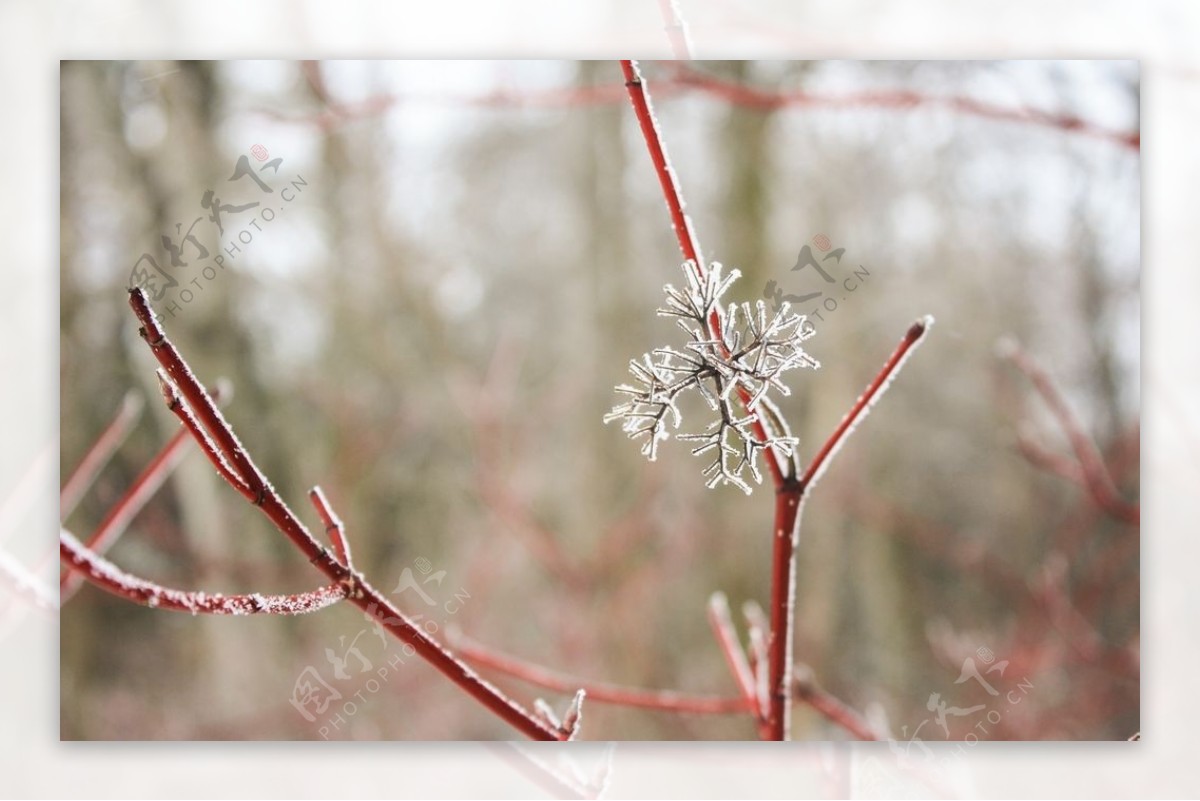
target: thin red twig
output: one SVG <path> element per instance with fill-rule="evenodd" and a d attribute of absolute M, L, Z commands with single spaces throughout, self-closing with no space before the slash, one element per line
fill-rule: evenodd
<path fill-rule="evenodd" d="M 124 494 L 110 509 L 92 534 L 84 543 L 84 547 L 98 555 L 104 554 L 126 530 L 131 522 L 149 501 L 182 460 L 186 448 L 191 441 L 186 430 L 182 429 L 177 432 L 134 480 Z M 60 579 L 60 602 L 64 604 L 78 591 L 83 582 L 82 574 L 74 571 L 66 571 Z"/>
<path fill-rule="evenodd" d="M 685 261 L 692 263 L 701 276 L 705 275 L 707 267 L 685 206 L 676 175 L 669 161 L 653 111 L 648 90 L 635 62 L 623 59 L 620 63 L 630 98 L 660 184 L 680 249 Z M 747 389 L 739 383 L 737 391 L 742 404 L 752 418 L 751 429 L 761 443 L 770 439 L 759 413 L 750 409 L 751 398 Z M 783 485 L 784 475 L 774 448 L 765 448 L 762 453 L 775 487 Z M 712 339 L 723 342 L 719 312 L 714 308 L 709 318 L 708 325 Z"/>
<path fill-rule="evenodd" d="M 668 72 L 654 81 L 659 99 L 676 98 L 698 91 L 735 106 L 752 110 L 769 111 L 793 108 L 843 110 L 874 109 L 889 111 L 905 111 L 924 106 L 941 107 L 958 114 L 992 121 L 1034 126 L 1109 142 L 1133 152 L 1140 152 L 1140 131 L 1114 130 L 1072 115 L 1019 106 L 1007 107 L 960 95 L 932 95 L 910 90 L 869 90 L 839 94 L 817 93 L 802 90 L 774 91 L 706 74 L 688 65 L 673 63 Z M 606 106 L 622 103 L 626 94 L 619 85 L 542 89 L 502 89 L 479 94 L 419 93 L 413 92 L 383 94 L 356 103 L 337 103 L 330 100 L 321 112 L 295 115 L 272 109 L 253 109 L 257 113 L 286 123 L 313 125 L 327 132 L 341 124 L 379 114 L 404 104 L 418 103 L 497 109 L 549 109 Z"/>
<path fill-rule="evenodd" d="M 1019 432 L 1017 440 L 1017 446 L 1022 455 L 1032 464 L 1036 467 L 1056 474 L 1082 487 L 1087 488 L 1086 479 L 1078 462 L 1062 454 L 1056 453 L 1044 447 L 1033 437 L 1025 432 Z"/>
<path fill-rule="evenodd" d="M 861 420 L 869 413 L 872 406 L 885 391 L 906 360 L 920 343 L 934 321 L 931 316 L 925 316 L 912 324 L 899 344 L 873 379 L 811 461 L 800 480 L 801 488 L 805 493 L 819 480 L 832 457 L 843 444 Z"/>
<path fill-rule="evenodd" d="M 350 570 L 354 569 L 351 550 L 345 535 L 344 524 L 333 509 L 323 491 L 318 485 L 309 490 L 309 499 L 325 527 L 326 532 L 339 559 Z"/>
<path fill-rule="evenodd" d="M 1095 443 L 1086 432 L 1047 372 L 1014 342 L 1007 341 L 1001 349 L 1001 354 L 1024 374 L 1047 405 L 1067 438 L 1082 474 L 1084 487 L 1097 505 L 1118 520 L 1135 525 L 1140 525 L 1140 506 L 1122 499 Z"/>
<path fill-rule="evenodd" d="M 790 726 L 790 710 L 795 594 L 795 551 L 798 543 L 801 508 L 809 492 L 822 475 L 831 459 L 888 386 L 913 350 L 922 340 L 933 321 L 931 317 L 926 317 L 910 326 L 900 343 L 815 456 L 799 480 L 791 477 L 777 490 L 771 588 L 767 726 L 769 739 L 778 740 L 787 739 Z"/>
<path fill-rule="evenodd" d="M 1023 107 L 1009 108 L 962 96 L 938 96 L 907 90 L 862 91 L 835 95 L 809 92 L 804 90 L 770 91 L 710 75 L 684 64 L 672 64 L 673 79 L 681 85 L 697 88 L 740 106 L 770 110 L 795 106 L 841 109 L 875 108 L 904 110 L 922 106 L 940 106 L 962 114 L 996 121 L 1024 123 L 1101 139 L 1135 150 L 1140 149 L 1140 131 L 1127 132 L 1108 129 L 1074 116 Z"/>
<path fill-rule="evenodd" d="M 87 452 L 61 489 L 60 496 L 60 520 L 66 521 L 101 471 L 124 441 L 140 417 L 144 404 L 140 395 L 130 392 L 126 396 L 114 418 Z"/>
<path fill-rule="evenodd" d="M 880 739 L 865 720 L 858 713 L 843 702 L 818 686 L 807 668 L 798 667 L 793 685 L 795 698 L 804 702 L 828 720 L 841 727 L 861 741 L 875 741 Z"/>
<path fill-rule="evenodd" d="M 301 615 L 321 610 L 345 598 L 348 590 L 344 584 L 334 584 L 304 593 L 288 595 L 228 594 L 172 589 L 126 573 L 116 566 L 88 549 L 64 529 L 60 534 L 60 553 L 62 561 L 76 574 L 109 593 L 149 607 L 203 614 L 239 616 L 257 614 L 280 615 Z"/>
<path fill-rule="evenodd" d="M 754 676 L 733 624 L 727 598 L 724 593 L 716 592 L 710 597 L 707 614 L 710 625 L 728 667 L 736 683 L 745 705 L 756 712 L 756 717 L 761 717 L 763 713 L 759 706 L 759 699 Z"/>
<path fill-rule="evenodd" d="M 567 740 L 573 732 L 553 728 L 519 706 L 450 653 L 395 607 L 387 597 L 369 584 L 363 575 L 343 564 L 335 554 L 318 542 L 285 503 L 259 470 L 211 399 L 166 335 L 142 289 L 132 289 L 130 295 L 130 304 L 141 325 L 140 334 L 162 367 L 169 385 L 175 387 L 209 435 L 199 443 L 213 465 L 228 464 L 233 472 L 247 487 L 253 503 L 326 577 L 347 587 L 347 598 L 458 686 L 523 734 L 535 739 Z"/>
<path fill-rule="evenodd" d="M 694 695 L 662 690 L 651 690 L 607 683 L 588 682 L 485 647 L 460 635 L 456 635 L 452 641 L 455 652 L 469 662 L 536 686 L 557 692 L 572 693 L 579 688 L 586 690 L 588 701 L 683 714 L 742 714 L 752 711 L 751 704 L 745 698 L 710 695 Z"/>

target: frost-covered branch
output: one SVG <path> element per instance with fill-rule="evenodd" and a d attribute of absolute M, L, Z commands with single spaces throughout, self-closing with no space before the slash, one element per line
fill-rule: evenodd
<path fill-rule="evenodd" d="M 544 740 L 567 740 L 577 735 L 580 712 L 577 705 L 569 710 L 560 728 L 551 727 L 541 718 L 522 708 L 449 652 L 366 581 L 366 577 L 351 566 L 347 542 L 339 520 L 320 491 L 314 490 L 311 499 L 336 545 L 333 551 L 318 542 L 281 498 L 259 469 L 209 395 L 169 339 L 142 289 L 130 290 L 130 304 L 141 325 L 140 334 L 163 369 L 158 373 L 165 400 L 225 480 L 269 519 L 317 569 L 328 577 L 348 601 L 359 607 L 382 627 L 495 714 L 529 738 Z M 62 558 L 67 564 L 82 568 L 91 563 L 84 552 L 72 546 L 74 538 L 64 534 L 62 541 Z M 149 592 L 148 588 L 125 582 L 141 593 Z M 93 570 L 101 577 L 112 574 L 102 570 Z"/>
<path fill-rule="evenodd" d="M 93 552 L 66 530 L 60 531 L 60 551 L 63 562 L 76 574 L 84 577 L 87 581 L 112 594 L 148 607 L 189 612 L 193 614 L 240 615 L 262 614 L 273 615 L 299 615 L 321 610 L 345 598 L 348 590 L 343 584 L 332 584 L 309 592 L 290 595 L 265 595 L 256 593 L 235 595 L 171 589 L 129 574 Z"/>
<path fill-rule="evenodd" d="M 619 385 L 615 390 L 629 398 L 605 416 L 605 422 L 620 420 L 630 439 L 643 438 L 642 453 L 652 461 L 656 458 L 658 443 L 670 437 L 669 425 L 678 430 L 683 418 L 677 402 L 684 393 L 695 389 L 716 416 L 703 431 L 677 435 L 678 439 L 696 443 L 693 455 L 713 454 L 713 460 L 702 470 L 710 488 L 729 483 L 749 494 L 752 490 L 745 473 L 760 485 L 763 477 L 757 463 L 759 454 L 770 447 L 785 457 L 792 458 L 797 438 L 768 432 L 781 426 L 776 415 L 774 425 L 764 426 L 759 413 L 772 390 L 783 396 L 791 393 L 782 376 L 792 368 L 819 368 L 819 363 L 804 350 L 802 343 L 815 333 L 805 316 L 793 313 L 786 302 L 778 311 L 769 312 L 764 302 L 722 305 L 721 298 L 740 275 L 735 269 L 723 277 L 721 263 L 713 262 L 702 272 L 693 261 L 682 265 L 687 284 L 681 290 L 669 284 L 664 289 L 667 301 L 657 314 L 673 318 L 689 338 L 683 349 L 660 347 L 629 363 L 633 383 Z"/>

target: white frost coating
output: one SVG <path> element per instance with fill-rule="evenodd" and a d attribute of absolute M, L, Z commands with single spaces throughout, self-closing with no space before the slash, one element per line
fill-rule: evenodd
<path fill-rule="evenodd" d="M 562 730 L 568 733 L 568 740 L 573 741 L 577 738 L 582 722 L 582 706 L 586 696 L 586 690 L 580 689 L 576 693 L 563 717 L 561 726 Z"/>
<path fill-rule="evenodd" d="M 664 166 L 675 198 L 683 217 L 688 239 L 692 243 L 698 263 L 703 265 L 704 261 L 700 246 L 694 235 L 690 217 L 686 211 L 686 204 L 679 189 L 680 184 L 672 163 L 665 149 L 660 147 L 660 151 Z M 649 93 L 643 91 L 643 97 L 650 122 L 652 127 L 656 133 L 661 130 Z M 670 202 L 664 198 L 674 228 L 678 227 L 674 221 Z M 635 75 L 638 81 L 643 81 L 635 63 L 634 68 Z"/>
<path fill-rule="evenodd" d="M 703 431 L 678 434 L 677 439 L 694 442 L 693 455 L 712 453 L 714 459 L 701 471 L 709 488 L 728 483 L 749 494 L 753 491 L 748 479 L 763 483 L 757 459 L 769 447 L 786 457 L 791 455 L 798 441 L 770 421 L 772 406 L 761 421 L 767 437 L 760 439 L 753 429 L 759 422 L 759 406 L 771 404 L 769 393 L 791 394 L 782 377 L 789 369 L 820 367 L 801 345 L 815 330 L 786 303 L 777 311 L 769 311 L 764 302 L 722 305 L 720 299 L 741 274 L 736 269 L 722 277 L 722 264 L 715 262 L 702 273 L 691 260 L 682 266 L 687 285 L 681 289 L 669 284 L 664 289 L 666 300 L 658 315 L 674 318 L 690 338 L 683 350 L 667 347 L 655 349 L 629 364 L 634 383 L 617 386 L 615 391 L 629 398 L 604 417 L 606 423 L 619 420 L 630 439 L 644 438 L 641 451 L 652 462 L 657 456 L 658 443 L 669 438 L 667 415 L 678 429 L 682 416 L 676 402 L 683 393 L 694 389 L 717 415 Z M 737 399 L 742 391 L 749 399 L 744 417 Z M 717 327 L 709 327 L 712 315 L 718 319 Z"/>
<path fill-rule="evenodd" d="M 153 608 L 158 607 L 198 614 L 240 615 L 249 614 L 294 615 L 318 611 L 344 598 L 345 590 L 339 585 L 323 587 L 308 593 L 286 596 L 208 594 L 204 592 L 191 592 L 163 587 L 125 572 L 112 563 L 90 551 L 66 530 L 60 532 L 60 539 L 70 554 L 72 563 L 82 569 L 86 576 L 100 587 L 112 593 Z"/>

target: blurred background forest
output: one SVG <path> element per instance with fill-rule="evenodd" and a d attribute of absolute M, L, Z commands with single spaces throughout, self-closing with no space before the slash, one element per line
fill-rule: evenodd
<path fill-rule="evenodd" d="M 226 376 L 235 389 L 224 413 L 291 507 L 312 522 L 303 493 L 319 482 L 345 519 L 360 568 L 406 610 L 489 647 L 588 680 L 729 696 L 736 691 L 705 619 L 711 593 L 765 603 L 769 591 L 772 491 L 705 490 L 699 459 L 671 440 L 649 464 L 616 426 L 601 424 L 633 356 L 680 339 L 671 322 L 655 316 L 664 283 L 680 281 L 677 245 L 615 62 L 63 62 L 61 74 L 61 459 L 64 481 L 133 390 L 146 399 L 143 418 L 65 526 L 85 537 L 179 425 L 161 402 L 152 364 L 126 302 L 135 266 L 179 281 L 155 303 L 171 337 L 207 384 Z M 1049 372 L 1104 455 L 1123 498 L 1137 501 L 1139 433 L 1139 150 L 1117 134 L 1138 132 L 1139 79 L 1135 62 L 696 62 L 643 64 L 665 139 L 707 257 L 743 271 L 734 299 L 825 293 L 799 307 L 823 309 L 808 349 L 823 366 L 794 375 L 782 407 L 810 458 L 916 317 L 932 313 L 938 324 L 891 389 L 834 462 L 806 506 L 799 548 L 796 655 L 822 685 L 899 742 L 982 739 L 1125 739 L 1138 729 L 1138 527 L 1108 515 L 1074 482 L 1030 458 L 1037 450 L 1070 454 L 1062 432 L 1022 375 L 996 356 L 996 341 L 1010 335 Z M 348 604 L 303 618 L 202 618 L 141 607 L 86 587 L 61 610 L 61 735 L 65 739 L 493 739 L 513 733 L 429 667 L 410 657 L 374 692 L 366 681 L 397 655 Z M 292 593 L 317 586 L 318 575 L 194 450 L 109 554 L 122 568 L 171 586 L 228 592 Z M 587 739 L 752 739 L 748 717 L 677 715 L 590 703 Z M 355 713 L 308 719 L 290 700 L 308 668 L 355 703 Z M 872 102 L 904 91 L 1086 120 L 1091 128 L 985 115 L 969 104 Z M 792 731 L 797 739 L 839 739 L 847 734 L 798 704 Z M 484 671 L 521 700 L 563 697 Z M 811 267 L 793 270 L 805 246 L 824 260 L 834 285 Z M 980 712 L 936 720 L 934 695 L 954 706 Z M 223 234 L 209 220 L 205 191 L 222 210 Z M 970 659 L 986 680 L 959 682 Z M 182 246 L 176 267 L 162 237 Z"/>

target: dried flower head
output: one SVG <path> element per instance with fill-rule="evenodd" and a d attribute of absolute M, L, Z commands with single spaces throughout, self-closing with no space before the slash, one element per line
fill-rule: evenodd
<path fill-rule="evenodd" d="M 670 347 L 658 348 L 629 363 L 634 382 L 615 387 L 629 400 L 614 407 L 603 421 L 621 420 L 630 439 L 644 438 L 642 453 L 654 461 L 659 441 L 668 439 L 667 417 L 677 430 L 683 420 L 676 401 L 687 391 L 694 389 L 717 416 L 702 432 L 676 435 L 678 439 L 698 443 L 692 452 L 697 455 L 715 451 L 714 460 L 702 471 L 710 488 L 725 483 L 735 485 L 748 494 L 753 490 L 743 476 L 747 470 L 757 483 L 763 481 L 757 463 L 760 451 L 771 446 L 790 458 L 797 443 L 774 410 L 769 393 L 791 394 L 781 376 L 792 368 L 819 367 L 819 363 L 802 349 L 802 343 L 815 333 L 804 315 L 792 313 L 787 302 L 772 313 L 763 302 L 721 305 L 720 298 L 741 275 L 736 269 L 723 278 L 721 264 L 714 262 L 704 271 L 690 260 L 682 266 L 688 284 L 681 290 L 667 284 L 665 306 L 657 311 L 660 316 L 673 317 L 690 338 L 683 351 Z M 752 426 L 761 419 L 767 437 L 759 439 Z M 746 395 L 745 412 L 735 397 L 741 389 Z"/>

